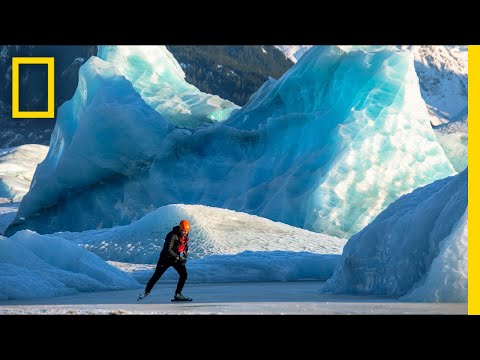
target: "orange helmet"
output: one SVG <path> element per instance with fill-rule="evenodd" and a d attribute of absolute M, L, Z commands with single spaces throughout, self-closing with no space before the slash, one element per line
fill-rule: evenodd
<path fill-rule="evenodd" d="M 184 231 L 188 233 L 190 230 L 190 224 L 188 220 L 182 220 L 181 222 L 180 220 L 179 226 L 180 230 Z"/>

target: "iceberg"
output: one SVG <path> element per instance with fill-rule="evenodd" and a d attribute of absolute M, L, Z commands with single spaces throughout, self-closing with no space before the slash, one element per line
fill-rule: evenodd
<path fill-rule="evenodd" d="M 270 83 L 243 108 L 231 116 L 224 124 L 241 129 L 264 131 L 270 156 L 279 165 L 271 170 L 273 179 L 281 177 L 289 180 L 272 196 L 291 199 L 302 222 L 292 222 L 282 217 L 281 221 L 341 237 L 347 237 L 359 231 L 389 204 L 400 196 L 434 180 L 455 174 L 430 125 L 427 109 L 421 97 L 411 52 L 389 47 L 352 47 L 346 52 L 338 47 L 313 47 L 275 84 Z M 268 218 L 271 209 L 257 213 Z M 280 192 L 288 187 L 296 195 Z M 297 197 L 302 193 L 308 196 Z"/>
<path fill-rule="evenodd" d="M 142 287 L 137 281 L 126 273 L 107 263 L 95 255 L 73 243 L 63 239 L 38 234 L 27 230 L 18 232 L 10 238 L 0 237 L 0 300 L 61 296 L 75 294 L 79 292 L 88 292 L 118 290 Z"/>
<path fill-rule="evenodd" d="M 441 242 L 439 247 L 440 253 L 433 261 L 427 274 L 421 282 L 410 292 L 400 298 L 405 301 L 424 302 L 467 302 L 468 298 L 468 207 L 461 218 L 455 225 L 450 235 Z"/>
<path fill-rule="evenodd" d="M 353 49 L 367 49 L 371 51 L 375 49 L 395 48 L 400 49 L 409 50 L 413 52 L 415 60 L 415 69 L 419 79 L 420 89 L 428 108 L 431 123 L 436 126 L 451 121 L 462 108 L 467 106 L 468 100 L 468 46 L 449 45 L 447 46 L 430 45 L 416 46 L 353 46 L 343 45 L 339 47 L 348 52 Z M 312 46 L 298 45 L 281 45 L 283 46 L 275 46 L 285 54 L 295 64 Z"/>
<path fill-rule="evenodd" d="M 467 251 L 468 235 L 467 226 L 468 182 L 468 168 L 458 175 L 439 180 L 403 196 L 394 202 L 364 229 L 350 238 L 344 248 L 340 264 L 321 290 L 325 292 L 384 295 L 400 297 L 406 295 L 403 299 L 409 301 L 466 302 L 468 292 Z"/>
<path fill-rule="evenodd" d="M 222 99 L 218 96 L 204 93 L 194 86 L 186 82 L 184 72 L 174 57 L 165 46 L 99 46 L 98 57 L 110 63 L 123 75 L 130 81 L 135 89 L 150 106 L 156 110 L 173 124 L 193 128 L 205 124 L 210 124 L 214 121 L 224 121 L 233 110 L 240 109 L 237 105 L 227 100 Z"/>
<path fill-rule="evenodd" d="M 24 197 L 16 217 L 5 234 L 28 228 L 41 233 L 50 233 L 63 230 L 77 231 L 127 225 L 160 207 L 171 204 L 196 204 L 229 209 L 263 217 L 297 227 L 342 238 L 346 238 L 361 230 L 394 200 L 416 188 L 456 173 L 439 143 L 429 122 L 426 106 L 421 97 L 411 52 L 387 49 L 360 49 L 347 52 L 335 46 L 319 46 L 311 49 L 279 80 L 270 79 L 254 94 L 244 108 L 234 111 L 227 120 L 191 129 L 175 126 L 146 102 L 113 63 L 93 57 L 81 67 L 79 86 L 72 100 L 61 106 L 48 157 L 37 169 L 29 193 Z"/>

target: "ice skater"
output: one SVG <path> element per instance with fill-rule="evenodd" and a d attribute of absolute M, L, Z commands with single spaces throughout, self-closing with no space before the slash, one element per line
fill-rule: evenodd
<path fill-rule="evenodd" d="M 181 220 L 179 225 L 174 227 L 166 236 L 163 248 L 160 254 L 156 269 L 146 286 L 144 293 L 140 294 L 138 301 L 148 296 L 154 286 L 168 268 L 171 266 L 176 270 L 179 275 L 179 278 L 175 292 L 174 297 L 171 301 L 192 301 L 192 299 L 182 295 L 182 290 L 187 279 L 186 261 L 188 249 L 189 234 L 190 228 L 190 223 L 186 220 Z"/>

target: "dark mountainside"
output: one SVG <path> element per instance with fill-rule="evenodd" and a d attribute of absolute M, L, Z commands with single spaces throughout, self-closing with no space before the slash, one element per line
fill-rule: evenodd
<path fill-rule="evenodd" d="M 186 73 L 186 80 L 204 92 L 218 95 L 241 106 L 245 104 L 249 98 L 270 76 L 277 79 L 294 64 L 285 57 L 283 53 L 272 46 L 176 46 L 170 45 L 166 47 L 171 51 Z M 55 124 L 55 119 L 11 119 L 11 99 L 12 95 L 11 80 L 12 57 L 55 57 L 55 117 L 58 107 L 73 96 L 78 82 L 78 69 L 91 56 L 97 54 L 97 45 L 75 46 L 21 46 L 8 45 L 0 47 L 0 107 L 0 149 L 27 144 L 36 144 L 49 145 L 51 133 Z M 46 83 L 47 69 L 46 65 L 21 65 L 19 70 L 20 78 L 20 111 L 39 111 L 46 110 L 47 98 Z"/>
<path fill-rule="evenodd" d="M 186 74 L 186 80 L 204 92 L 218 95 L 223 98 L 231 101 L 240 106 L 244 106 L 251 96 L 270 76 L 278 80 L 293 64 L 281 51 L 272 46 L 254 46 L 250 45 L 244 46 L 224 46 L 167 46 L 168 50 L 174 55 Z"/>

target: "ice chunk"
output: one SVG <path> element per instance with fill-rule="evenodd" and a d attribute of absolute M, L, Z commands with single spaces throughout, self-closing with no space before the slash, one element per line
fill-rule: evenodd
<path fill-rule="evenodd" d="M 114 65 L 117 70 L 129 80 L 137 91 L 147 103 L 173 124 L 189 127 L 195 127 L 205 123 L 211 123 L 215 120 L 220 121 L 227 119 L 231 112 L 239 107 L 230 101 L 222 99 L 218 96 L 204 93 L 194 86 L 185 81 L 185 74 L 176 60 L 165 46 L 99 46 L 98 57 Z"/>
<path fill-rule="evenodd" d="M 313 47 L 277 82 L 268 86 L 225 123 L 239 129 L 265 131 L 266 147 L 270 154 L 269 159 L 274 159 L 280 164 L 270 172 L 276 180 L 280 175 L 287 179 L 302 179 L 295 184 L 285 181 L 298 194 L 307 194 L 300 203 L 295 203 L 296 197 L 286 193 L 286 186 L 277 185 L 274 198 L 293 198 L 292 206 L 303 214 L 301 224 L 307 228 L 341 237 L 346 237 L 360 230 L 390 203 L 401 195 L 432 181 L 455 173 L 438 142 L 430 125 L 427 109 L 421 97 L 413 62 L 413 53 L 395 48 L 373 47 L 359 47 L 346 53 L 337 47 Z M 260 215 L 270 217 L 267 211 L 263 210 Z"/>
<path fill-rule="evenodd" d="M 328 292 L 401 296 L 413 292 L 405 299 L 428 301 L 467 301 L 467 238 L 466 227 L 467 221 L 466 212 L 468 200 L 468 168 L 461 173 L 455 176 L 440 180 L 405 195 L 393 203 L 385 210 L 368 226 L 349 240 L 344 248 L 341 261 L 333 276 L 327 282 L 322 290 Z"/>
<path fill-rule="evenodd" d="M 0 237 L 0 294 L 9 299 L 61 296 L 83 292 L 117 290 L 140 287 L 140 284 L 126 273 L 108 264 L 100 258 L 77 245 L 60 238 L 41 235 L 27 230 L 15 233 L 11 238 Z"/>
<path fill-rule="evenodd" d="M 368 51 L 390 48 L 405 49 L 413 52 L 415 59 L 415 69 L 419 78 L 419 82 L 422 96 L 426 103 L 429 110 L 429 114 L 432 125 L 439 125 L 453 120 L 457 112 L 467 106 L 468 98 L 468 46 L 449 45 L 447 46 L 428 45 L 418 46 L 349 46 L 343 45 L 339 47 L 346 51 L 362 49 L 368 49 Z M 296 63 L 308 50 L 311 46 L 288 45 L 276 46 L 289 58 Z"/>

